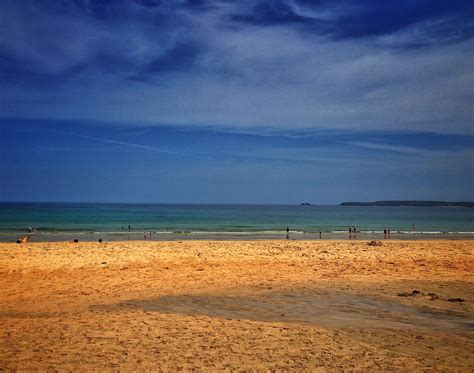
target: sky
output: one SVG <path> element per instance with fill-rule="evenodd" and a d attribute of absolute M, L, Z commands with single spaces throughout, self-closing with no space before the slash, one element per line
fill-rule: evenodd
<path fill-rule="evenodd" d="M 385 1 L 325 0 L 215 0 L 1 0 L 0 11 L 0 201 L 216 203 L 297 203 L 333 204 L 345 201 L 367 201 L 384 199 L 474 200 L 474 6 L 472 1 L 416 0 Z"/>

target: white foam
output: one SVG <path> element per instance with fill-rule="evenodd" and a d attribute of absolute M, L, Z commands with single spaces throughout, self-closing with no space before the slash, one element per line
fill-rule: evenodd
<path fill-rule="evenodd" d="M 192 231 L 188 232 L 174 232 L 181 234 L 204 235 L 284 235 L 288 233 L 285 231 Z M 304 234 L 304 231 L 290 231 L 289 234 Z"/>

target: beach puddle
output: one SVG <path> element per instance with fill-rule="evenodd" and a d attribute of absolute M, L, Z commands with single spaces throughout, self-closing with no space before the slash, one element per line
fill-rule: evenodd
<path fill-rule="evenodd" d="M 131 300 L 114 305 L 104 305 L 94 307 L 104 310 L 117 310 L 125 308 L 140 309 L 147 312 L 172 313 L 192 316 L 199 315 L 227 319 L 243 319 L 255 321 L 292 323 L 336 327 L 377 328 L 406 328 L 423 329 L 433 331 L 451 330 L 463 331 L 474 330 L 474 319 L 464 314 L 451 311 L 442 311 L 429 308 L 419 308 L 409 307 L 395 303 L 372 299 L 353 294 L 345 293 L 317 294 L 298 292 L 269 292 L 251 296 L 209 295 L 197 295 L 165 296 L 141 300 Z"/>

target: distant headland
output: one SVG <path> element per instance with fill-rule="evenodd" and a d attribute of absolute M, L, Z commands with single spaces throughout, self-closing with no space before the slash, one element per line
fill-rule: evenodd
<path fill-rule="evenodd" d="M 422 201 L 414 200 L 412 201 L 385 201 L 363 202 L 344 202 L 339 205 L 344 206 L 402 206 L 425 207 L 474 207 L 474 202 L 458 202 L 436 201 Z"/>

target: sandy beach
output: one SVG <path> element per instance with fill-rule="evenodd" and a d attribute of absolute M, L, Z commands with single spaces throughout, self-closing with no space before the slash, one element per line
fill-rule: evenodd
<path fill-rule="evenodd" d="M 383 241 L 382 246 L 370 246 L 367 241 L 307 241 L 264 240 L 260 241 L 105 242 L 0 244 L 0 370 L 178 370 L 330 370 L 473 371 L 474 360 L 474 241 Z"/>

